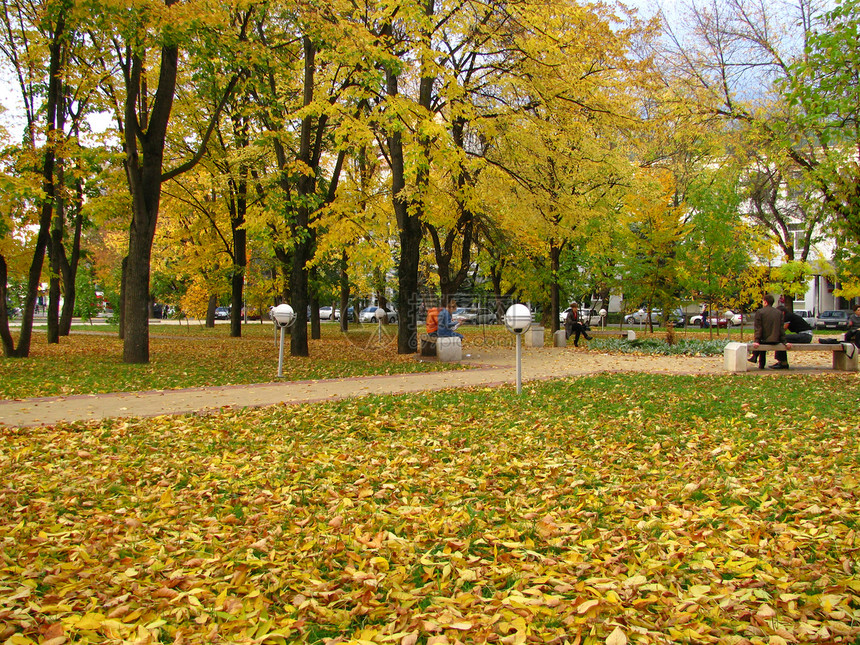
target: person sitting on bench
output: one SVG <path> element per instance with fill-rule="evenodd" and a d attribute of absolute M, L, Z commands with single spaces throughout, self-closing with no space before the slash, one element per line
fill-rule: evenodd
<path fill-rule="evenodd" d="M 809 323 L 800 316 L 790 311 L 784 305 L 780 305 L 776 308 L 783 314 L 783 326 L 786 332 L 785 339 L 785 343 L 810 344 L 813 338 L 813 330 Z M 772 367 L 775 369 L 788 369 L 787 352 L 775 352 L 780 360 Z"/>
<path fill-rule="evenodd" d="M 785 344 L 789 346 L 785 339 L 785 329 L 783 325 L 782 313 L 773 307 L 774 299 L 773 294 L 767 293 L 762 297 L 762 307 L 754 314 L 754 341 L 753 346 L 754 350 L 748 360 L 752 363 L 758 362 L 760 370 L 765 367 L 767 352 L 759 349 L 762 345 L 770 345 Z M 776 362 L 769 367 L 772 369 L 788 369 L 787 356 L 786 351 L 775 351 Z"/>
<path fill-rule="evenodd" d="M 446 337 L 458 337 L 464 339 L 463 335 L 455 331 L 458 325 L 454 323 L 452 315 L 457 306 L 454 297 L 449 297 L 446 302 L 446 306 L 439 311 L 438 318 L 437 337 L 441 338 Z"/>
<path fill-rule="evenodd" d="M 586 326 L 581 322 L 578 305 L 575 301 L 570 304 L 570 310 L 565 319 L 565 324 L 566 338 L 570 338 L 572 334 L 574 337 L 574 346 L 578 346 L 580 335 L 584 336 L 587 341 L 593 338 L 587 334 Z"/>
<path fill-rule="evenodd" d="M 438 319 L 440 308 L 436 306 L 433 306 L 428 309 L 426 321 L 427 334 L 432 337 L 436 337 L 438 328 Z"/>
<path fill-rule="evenodd" d="M 855 346 L 860 347 L 860 304 L 854 307 L 853 313 L 849 316 L 848 323 L 848 327 L 844 337 L 844 342 L 853 343 Z"/>

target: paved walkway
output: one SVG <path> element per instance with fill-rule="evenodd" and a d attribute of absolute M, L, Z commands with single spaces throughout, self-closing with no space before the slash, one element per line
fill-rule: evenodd
<path fill-rule="evenodd" d="M 225 408 L 261 407 L 266 405 L 312 403 L 373 394 L 392 394 L 477 386 L 496 386 L 516 383 L 516 365 L 514 349 L 483 350 L 464 357 L 463 363 L 473 367 L 467 370 L 307 381 L 288 381 L 258 384 L 57 397 L 6 401 L 0 401 L 0 425 L 18 427 L 48 425 L 64 422 L 122 417 L 150 417 L 168 414 L 205 413 Z M 523 353 L 522 378 L 524 382 L 605 372 L 644 372 L 670 374 L 724 374 L 722 357 L 660 357 L 606 354 L 580 350 L 545 347 L 541 348 L 525 348 Z M 804 373 L 830 371 L 829 365 L 799 364 L 792 369 Z M 757 374 L 775 374 L 765 370 Z"/>

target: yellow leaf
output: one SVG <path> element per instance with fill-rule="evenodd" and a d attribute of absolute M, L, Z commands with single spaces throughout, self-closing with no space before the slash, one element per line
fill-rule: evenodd
<path fill-rule="evenodd" d="M 14 634 L 4 642 L 4 645 L 33 645 L 34 641 L 20 634 Z"/>
<path fill-rule="evenodd" d="M 606 645 L 627 645 L 627 640 L 626 635 L 620 627 L 616 627 L 613 631 L 605 641 Z"/>
<path fill-rule="evenodd" d="M 457 630 L 462 631 L 466 631 L 472 628 L 472 623 L 468 622 L 457 622 L 452 624 L 448 625 L 448 628 Z"/>
<path fill-rule="evenodd" d="M 710 585 L 693 585 L 690 589 L 690 595 L 695 598 L 706 594 L 711 591 Z"/>
<path fill-rule="evenodd" d="M 427 641 L 427 645 L 448 645 L 450 642 L 445 635 L 438 635 L 430 637 Z"/>
<path fill-rule="evenodd" d="M 580 614 L 585 614 L 591 609 L 599 605 L 600 601 L 596 599 L 592 599 L 581 604 L 577 608 L 577 612 Z"/>
<path fill-rule="evenodd" d="M 58 636 L 53 638 L 43 641 L 41 645 L 63 645 L 67 642 L 67 638 L 64 636 Z"/>
<path fill-rule="evenodd" d="M 94 630 L 100 627 L 105 618 L 104 614 L 96 613 L 89 613 L 75 620 L 71 623 L 76 629 L 83 630 Z"/>
<path fill-rule="evenodd" d="M 389 571 L 389 562 L 385 558 L 377 556 L 372 558 L 369 562 L 372 564 L 380 571 L 386 572 Z"/>
<path fill-rule="evenodd" d="M 767 619 L 775 616 L 776 614 L 775 610 L 766 604 L 762 604 L 758 611 L 756 612 L 756 616 Z"/>

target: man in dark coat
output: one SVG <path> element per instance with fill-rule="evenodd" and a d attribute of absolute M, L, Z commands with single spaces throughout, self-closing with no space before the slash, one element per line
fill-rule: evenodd
<path fill-rule="evenodd" d="M 762 307 L 756 311 L 754 318 L 754 342 L 753 347 L 757 350 L 760 345 L 768 345 L 785 344 L 790 347 L 785 341 L 785 329 L 783 325 L 783 317 L 781 312 L 773 307 L 774 299 L 773 294 L 765 294 L 762 301 Z M 748 360 L 753 363 L 758 362 L 760 370 L 765 367 L 767 351 L 754 351 Z M 771 369 L 788 369 L 787 361 L 783 364 L 782 359 L 786 352 L 776 352 L 777 363 L 771 365 Z"/>

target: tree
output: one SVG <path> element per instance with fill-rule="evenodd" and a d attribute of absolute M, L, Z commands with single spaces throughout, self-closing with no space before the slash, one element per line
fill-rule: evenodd
<path fill-rule="evenodd" d="M 742 277 L 750 263 L 750 230 L 743 222 L 741 205 L 743 197 L 739 190 L 739 167 L 732 163 L 702 168 L 696 179 L 689 184 L 686 194 L 686 202 L 690 209 L 689 230 L 681 244 L 679 256 L 681 263 L 680 282 L 686 292 L 700 297 L 707 305 L 708 312 L 722 306 L 745 308 L 745 298 L 742 294 Z"/>
<path fill-rule="evenodd" d="M 836 175 L 855 172 L 845 161 L 857 152 L 856 93 L 844 92 L 851 85 L 851 51 L 857 52 L 854 8 L 822 14 L 822 0 L 798 0 L 778 4 L 749 0 L 715 0 L 688 8 L 685 27 L 677 32 L 670 31 L 660 58 L 669 85 L 679 99 L 691 107 L 694 116 L 703 125 L 720 122 L 730 124 L 745 140 L 744 147 L 755 152 L 749 168 L 751 211 L 789 260 L 818 236 L 823 219 L 822 202 L 849 224 L 850 189 L 846 193 Z M 834 63 L 847 65 L 844 78 L 837 84 L 822 62 L 830 56 Z M 814 30 L 818 24 L 834 34 L 822 36 Z M 795 250 L 795 243 L 802 239 L 803 243 Z"/>
<path fill-rule="evenodd" d="M 644 301 L 649 311 L 649 326 L 653 326 L 649 310 L 658 304 L 667 316 L 677 303 L 680 265 L 678 256 L 681 243 L 688 231 L 685 216 L 687 205 L 676 201 L 677 194 L 673 176 L 667 170 L 642 171 L 638 184 L 639 190 L 627 197 L 626 221 L 628 230 L 626 252 L 620 267 L 624 281 L 624 296 L 626 301 Z"/>
<path fill-rule="evenodd" d="M 816 183 L 833 212 L 840 227 L 856 241 L 860 241 L 860 120 L 860 104 L 857 99 L 860 82 L 860 2 L 856 0 L 839 0 L 837 7 L 819 17 L 809 30 L 804 55 L 795 61 L 781 86 L 792 104 L 802 109 L 794 115 L 799 130 L 816 146 L 819 157 L 795 157 L 798 164 L 813 172 Z"/>
<path fill-rule="evenodd" d="M 100 28 L 114 35 L 100 62 L 105 72 L 102 88 L 115 110 L 115 118 L 125 155 L 124 164 L 132 206 L 125 268 L 123 274 L 123 360 L 127 363 L 149 363 L 149 338 L 148 317 L 152 247 L 159 211 L 163 183 L 194 167 L 200 160 L 225 102 L 238 80 L 238 74 L 231 78 L 194 155 L 169 170 L 164 170 L 168 129 L 176 91 L 180 59 L 180 46 L 193 44 L 192 36 L 201 39 L 195 14 L 176 0 L 166 0 L 163 4 L 150 0 L 129 8 L 103 4 L 98 15 Z M 249 10 L 239 26 L 239 41 L 243 38 L 248 16 L 254 11 Z M 112 74 L 116 69 L 119 73 L 119 80 Z M 100 38 L 94 34 L 93 41 L 100 42 Z M 153 80 L 156 88 L 150 91 Z"/>
<path fill-rule="evenodd" d="M 10 6 L 4 2 L 2 17 L 4 22 L 2 52 L 15 71 L 19 90 L 24 101 L 26 118 L 23 146 L 27 163 L 32 165 L 28 170 L 41 177 L 41 190 L 32 205 L 38 210 L 37 232 L 27 277 L 27 287 L 20 335 L 16 347 L 9 330 L 5 296 L 8 265 L 5 258 L 0 257 L 0 276 L 3 280 L 4 297 L 0 301 L 0 336 L 6 356 L 25 357 L 29 355 L 35 306 L 46 251 L 51 243 L 51 225 L 56 195 L 55 167 L 58 153 L 57 148 L 63 134 L 57 123 L 62 124 L 63 96 L 63 64 L 66 59 L 67 17 L 69 7 L 63 2 L 48 5 L 43 15 L 37 7 L 23 4 Z M 37 51 L 40 46 L 47 47 L 47 75 L 42 77 L 43 61 L 34 62 L 27 59 L 31 50 Z M 31 30 L 38 33 L 41 29 L 43 41 L 31 44 Z M 44 114 L 44 123 L 40 129 L 37 121 L 40 113 Z M 45 139 L 39 151 L 39 138 Z M 45 95 L 39 90 L 46 87 Z"/>

